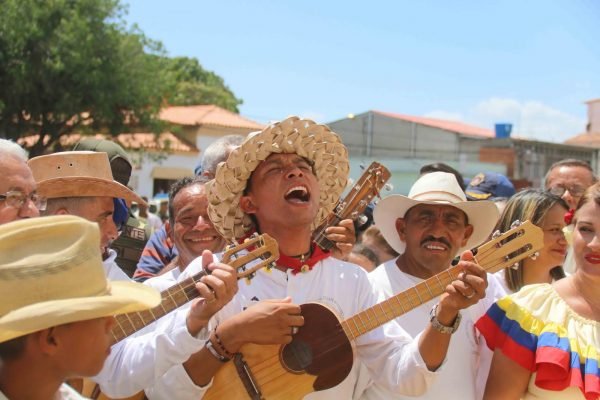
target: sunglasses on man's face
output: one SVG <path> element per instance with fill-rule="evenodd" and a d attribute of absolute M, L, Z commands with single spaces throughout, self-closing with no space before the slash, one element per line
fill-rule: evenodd
<path fill-rule="evenodd" d="M 42 211 L 46 209 L 47 202 L 46 198 L 41 196 L 36 193 L 32 193 L 28 195 L 20 191 L 9 191 L 4 194 L 0 195 L 0 201 L 5 201 L 6 205 L 14 208 L 19 209 L 23 207 L 26 203 L 28 199 L 32 201 L 35 205 L 38 210 Z"/>

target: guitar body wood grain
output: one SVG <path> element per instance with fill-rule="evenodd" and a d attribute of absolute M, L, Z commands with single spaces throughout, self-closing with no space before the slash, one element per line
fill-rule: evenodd
<path fill-rule="evenodd" d="M 311 392 L 324 390 L 334 387 L 343 381 L 351 371 L 354 357 L 354 350 L 352 344 L 341 327 L 339 319 L 333 311 L 324 305 L 316 303 L 307 303 L 300 306 L 305 323 L 294 336 L 292 343 L 283 346 L 277 345 L 262 345 L 248 344 L 243 346 L 240 351 L 249 373 L 247 379 L 239 362 L 236 365 L 233 361 L 222 367 L 215 377 L 212 386 L 204 397 L 205 400 L 213 400 L 226 398 L 237 399 L 247 399 L 286 400 L 301 399 Z M 251 396 L 244 383 L 244 379 L 249 388 L 255 387 L 261 395 Z"/>

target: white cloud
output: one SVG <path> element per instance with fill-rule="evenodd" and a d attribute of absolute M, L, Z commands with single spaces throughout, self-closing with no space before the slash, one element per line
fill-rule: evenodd
<path fill-rule="evenodd" d="M 584 132 L 586 123 L 585 119 L 560 111 L 538 101 L 527 101 L 523 102 L 513 99 L 492 97 L 478 103 L 470 109 L 463 113 L 450 111 L 436 111 L 426 114 L 426 116 L 445 119 L 457 120 L 483 127 L 493 128 L 495 123 L 513 123 L 513 135 L 525 138 L 556 142 L 563 142 L 574 135 Z"/>

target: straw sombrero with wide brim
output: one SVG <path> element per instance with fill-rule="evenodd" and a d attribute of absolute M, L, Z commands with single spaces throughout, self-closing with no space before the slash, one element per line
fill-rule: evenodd
<path fill-rule="evenodd" d="M 40 195 L 49 198 L 76 197 L 104 197 L 123 198 L 129 205 L 132 201 L 141 204 L 146 204 L 141 197 L 125 186 L 117 182 L 113 178 L 107 153 L 102 152 L 80 151 L 68 151 L 35 157 L 27 161 L 37 185 L 37 190 Z"/>
<path fill-rule="evenodd" d="M 406 243 L 400 240 L 396 227 L 397 218 L 404 218 L 407 211 L 411 208 L 420 204 L 449 205 L 460 209 L 467 215 L 468 223 L 473 226 L 473 232 L 465 246 L 460 249 L 459 254 L 482 243 L 489 237 L 497 222 L 499 215 L 497 206 L 492 201 L 467 201 L 465 194 L 460 187 L 453 174 L 442 172 L 433 172 L 421 176 L 412 187 L 408 196 L 398 195 L 390 195 L 378 202 L 374 210 L 374 220 L 376 225 L 389 245 L 398 253 L 404 254 Z"/>
<path fill-rule="evenodd" d="M 160 294 L 155 289 L 133 282 L 110 282 L 106 279 L 100 251 L 100 232 L 97 224 L 75 216 L 63 215 L 20 220 L 0 226 L 0 342 L 59 325 L 148 309 L 160 304 Z"/>
<path fill-rule="evenodd" d="M 311 163 L 320 188 L 319 210 L 312 224 L 313 230 L 323 221 L 335 206 L 346 185 L 349 171 L 347 150 L 336 133 L 332 132 L 328 127 L 309 120 L 296 117 L 290 117 L 282 121 L 271 125 L 261 131 L 253 133 L 236 149 L 232 151 L 226 162 L 219 164 L 213 181 L 207 183 L 208 201 L 209 199 L 208 214 L 215 227 L 227 240 L 242 238 L 253 226 L 251 218 L 240 209 L 239 202 L 251 175 L 261 162 L 274 153 L 294 153 L 306 159 Z"/>

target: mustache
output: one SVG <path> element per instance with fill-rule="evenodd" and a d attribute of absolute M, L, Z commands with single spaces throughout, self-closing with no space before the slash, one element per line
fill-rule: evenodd
<path fill-rule="evenodd" d="M 442 243 L 448 247 L 449 247 L 450 249 L 451 245 L 448 240 L 442 237 L 438 238 L 432 236 L 428 236 L 421 241 L 420 245 L 422 246 L 429 242 L 437 242 Z"/>

